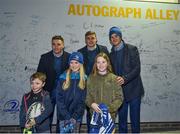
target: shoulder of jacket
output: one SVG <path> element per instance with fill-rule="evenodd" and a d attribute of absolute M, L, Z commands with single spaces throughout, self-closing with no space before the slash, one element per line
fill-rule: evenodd
<path fill-rule="evenodd" d="M 41 57 L 45 57 L 48 56 L 53 55 L 53 54 L 52 50 L 48 52 L 41 55 Z"/>
<path fill-rule="evenodd" d="M 95 80 L 96 76 L 95 76 L 92 74 L 90 74 L 87 78 L 87 80 L 91 80 L 91 81 Z"/>
<path fill-rule="evenodd" d="M 137 49 L 137 47 L 133 45 L 129 44 L 124 43 L 126 44 L 124 45 L 126 45 L 128 49 Z"/>
<path fill-rule="evenodd" d="M 116 82 L 117 80 L 117 75 L 116 75 L 113 73 L 111 73 L 111 79 Z"/>
<path fill-rule="evenodd" d="M 31 91 L 29 92 L 24 94 L 23 96 L 26 100 L 29 99 L 30 95 L 31 95 Z"/>
<path fill-rule="evenodd" d="M 85 46 L 77 50 L 78 52 L 82 52 L 86 50 L 87 47 Z"/>
<path fill-rule="evenodd" d="M 118 77 L 113 73 L 111 72 L 110 71 L 109 76 L 110 76 L 114 78 Z"/>
<path fill-rule="evenodd" d="M 102 45 L 97 44 L 97 48 L 98 47 L 101 49 L 107 49 L 107 47 Z"/>
<path fill-rule="evenodd" d="M 42 96 L 46 96 L 50 94 L 48 93 L 50 92 L 43 90 L 41 94 Z"/>
<path fill-rule="evenodd" d="M 70 55 L 70 53 L 66 51 L 62 52 L 65 54 L 63 55 Z"/>
<path fill-rule="evenodd" d="M 66 74 L 68 73 L 65 72 L 63 73 L 59 76 L 59 81 L 61 79 L 65 80 L 66 78 Z"/>

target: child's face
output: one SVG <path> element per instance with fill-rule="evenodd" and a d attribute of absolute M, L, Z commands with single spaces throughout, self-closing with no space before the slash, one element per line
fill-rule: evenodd
<path fill-rule="evenodd" d="M 97 60 L 96 64 L 97 66 L 98 72 L 106 72 L 107 70 L 108 63 L 107 63 L 106 59 L 105 59 L 102 57 L 98 57 Z"/>
<path fill-rule="evenodd" d="M 70 63 L 70 69 L 74 72 L 78 72 L 80 68 L 80 64 L 81 65 L 78 61 L 74 60 L 71 60 Z"/>
<path fill-rule="evenodd" d="M 37 78 L 36 77 L 33 81 L 32 79 L 30 85 L 31 83 L 31 89 L 33 92 L 34 93 L 39 93 L 42 89 L 45 84 L 46 83 L 41 80 Z"/>

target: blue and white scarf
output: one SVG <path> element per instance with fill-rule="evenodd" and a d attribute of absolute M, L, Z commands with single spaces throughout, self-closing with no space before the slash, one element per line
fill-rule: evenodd
<path fill-rule="evenodd" d="M 90 133 L 102 133 L 100 134 L 107 133 L 113 133 L 115 128 L 115 125 L 113 121 L 106 105 L 102 103 L 100 104 L 99 105 L 100 110 L 101 108 L 102 113 L 93 112 L 92 118 L 90 124 L 91 124 Z"/>

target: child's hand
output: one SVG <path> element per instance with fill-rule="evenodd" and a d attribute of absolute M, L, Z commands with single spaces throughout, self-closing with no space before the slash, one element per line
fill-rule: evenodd
<path fill-rule="evenodd" d="M 30 120 L 27 120 L 25 124 L 25 128 L 29 129 L 32 128 L 31 123 L 30 125 Z"/>
<path fill-rule="evenodd" d="M 31 126 L 34 126 L 36 123 L 34 118 L 31 118 L 30 121 Z"/>
<path fill-rule="evenodd" d="M 36 124 L 34 118 L 30 119 L 26 122 L 25 127 L 29 129 L 33 127 L 31 126 L 34 126 Z"/>
<path fill-rule="evenodd" d="M 76 124 L 76 120 L 72 118 L 70 120 L 71 123 Z"/>
<path fill-rule="evenodd" d="M 100 113 L 102 112 L 101 109 L 100 109 L 98 104 L 96 103 L 92 103 L 91 106 L 95 112 Z"/>

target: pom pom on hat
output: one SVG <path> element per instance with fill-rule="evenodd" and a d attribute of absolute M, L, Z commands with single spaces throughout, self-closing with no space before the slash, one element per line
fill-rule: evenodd
<path fill-rule="evenodd" d="M 117 27 L 113 26 L 115 27 L 111 27 L 109 31 L 109 39 L 110 39 L 112 34 L 116 34 L 117 35 L 121 38 L 122 38 L 122 34 L 121 30 Z"/>
<path fill-rule="evenodd" d="M 74 52 L 70 55 L 69 60 L 69 65 L 71 60 L 75 60 L 82 64 L 84 63 L 83 59 L 83 55 L 79 52 Z"/>

